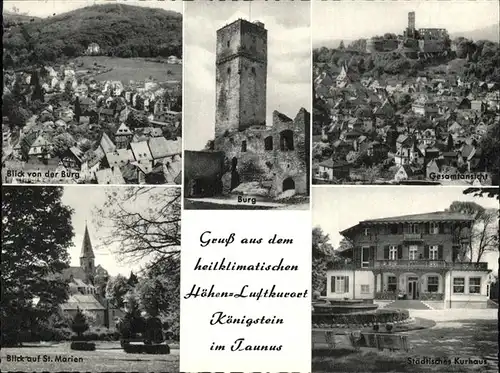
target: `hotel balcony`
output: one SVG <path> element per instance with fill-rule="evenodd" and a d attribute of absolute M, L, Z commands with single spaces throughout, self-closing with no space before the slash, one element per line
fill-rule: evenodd
<path fill-rule="evenodd" d="M 422 269 L 426 270 L 437 269 L 460 270 L 488 270 L 488 263 L 484 262 L 477 263 L 461 262 L 448 262 L 444 260 L 434 260 L 425 259 L 421 260 L 377 260 L 372 262 L 372 268 L 377 269 L 388 269 L 392 268 L 397 269 Z"/>
<path fill-rule="evenodd" d="M 421 260 L 377 260 L 366 262 L 367 265 L 362 267 L 359 263 L 355 263 L 351 262 L 347 263 L 330 263 L 328 269 L 337 270 L 354 270 L 362 268 L 364 269 L 385 270 L 390 271 L 391 269 L 398 270 L 409 270 L 413 269 L 428 270 L 438 269 L 447 270 L 477 270 L 484 271 L 488 270 L 488 263 L 484 262 L 477 263 L 461 262 L 448 262 L 444 260 L 436 260 L 425 259 Z"/>
<path fill-rule="evenodd" d="M 373 268 L 378 269 L 388 269 L 392 268 L 399 269 L 426 269 L 439 268 L 443 269 L 448 267 L 450 263 L 446 263 L 446 261 L 442 260 L 378 260 L 373 262 Z"/>

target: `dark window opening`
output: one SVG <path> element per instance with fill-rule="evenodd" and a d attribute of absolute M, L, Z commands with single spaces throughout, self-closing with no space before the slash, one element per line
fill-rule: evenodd
<path fill-rule="evenodd" d="M 283 182 L 283 192 L 289 190 L 295 190 L 295 183 L 293 179 L 291 178 L 286 178 Z"/>
<path fill-rule="evenodd" d="M 251 71 L 254 75 L 256 71 L 254 66 L 253 68 L 252 66 Z"/>
<path fill-rule="evenodd" d="M 241 151 L 244 152 L 248 151 L 247 150 L 247 143 L 244 139 L 244 141 L 242 141 L 241 147 Z"/>
<path fill-rule="evenodd" d="M 280 133 L 280 150 L 283 151 L 290 151 L 294 150 L 293 135 L 293 131 L 289 130 L 285 130 Z"/>
<path fill-rule="evenodd" d="M 265 150 L 268 151 L 274 150 L 273 149 L 273 140 L 272 136 L 269 136 L 264 139 Z"/>
<path fill-rule="evenodd" d="M 227 73 L 230 74 L 231 73 L 231 69 L 229 66 L 227 69 Z"/>
<path fill-rule="evenodd" d="M 227 47 L 230 47 L 230 41 L 227 41 Z"/>

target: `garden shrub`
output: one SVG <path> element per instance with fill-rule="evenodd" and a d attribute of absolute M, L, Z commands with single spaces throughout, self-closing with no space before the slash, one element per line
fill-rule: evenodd
<path fill-rule="evenodd" d="M 95 351 L 95 343 L 80 341 L 73 341 L 71 344 L 70 348 L 73 350 L 86 351 Z"/>
<path fill-rule="evenodd" d="M 326 314 L 322 313 L 313 315 L 312 321 L 314 325 L 363 325 L 384 324 L 403 321 L 409 318 L 409 310 L 389 309 L 382 309 L 372 312 L 353 314 Z"/>
<path fill-rule="evenodd" d="M 136 344 L 132 344 L 126 343 L 122 345 L 123 348 L 126 353 L 135 353 L 158 354 L 169 354 L 170 350 L 169 346 L 165 344 L 152 345 Z"/>

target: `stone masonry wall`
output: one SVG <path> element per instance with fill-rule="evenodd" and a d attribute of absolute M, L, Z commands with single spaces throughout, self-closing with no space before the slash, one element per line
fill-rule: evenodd
<path fill-rule="evenodd" d="M 297 194 L 309 194 L 308 184 L 309 178 L 309 137 L 310 115 L 305 109 L 301 109 L 294 121 L 276 110 L 273 114 L 273 127 L 256 126 L 249 128 L 244 131 L 233 131 L 224 136 L 215 138 L 214 149 L 225 152 L 226 164 L 231 164 L 236 159 L 236 169 L 240 177 L 240 182 L 258 181 L 269 188 L 271 196 L 277 196 L 283 192 L 284 182 L 290 185 L 289 179 L 293 180 L 294 188 Z M 285 131 L 293 138 L 293 149 L 282 150 L 281 146 L 282 136 Z M 269 147 L 272 138 L 272 149 Z"/>

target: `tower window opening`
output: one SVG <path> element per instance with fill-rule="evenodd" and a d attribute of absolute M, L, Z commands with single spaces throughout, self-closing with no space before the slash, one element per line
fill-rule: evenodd
<path fill-rule="evenodd" d="M 253 68 L 252 66 L 251 71 L 254 75 L 256 71 L 254 66 Z"/>
<path fill-rule="evenodd" d="M 231 69 L 229 66 L 227 69 L 227 73 L 230 74 L 231 73 Z"/>
<path fill-rule="evenodd" d="M 227 41 L 227 47 L 230 47 L 230 41 Z"/>
<path fill-rule="evenodd" d="M 280 150 L 283 151 L 290 151 L 294 150 L 293 131 L 289 130 L 285 130 L 280 133 Z"/>
<path fill-rule="evenodd" d="M 246 152 L 247 150 L 247 142 L 244 140 L 243 139 L 241 146 L 241 150 L 242 152 Z"/>

